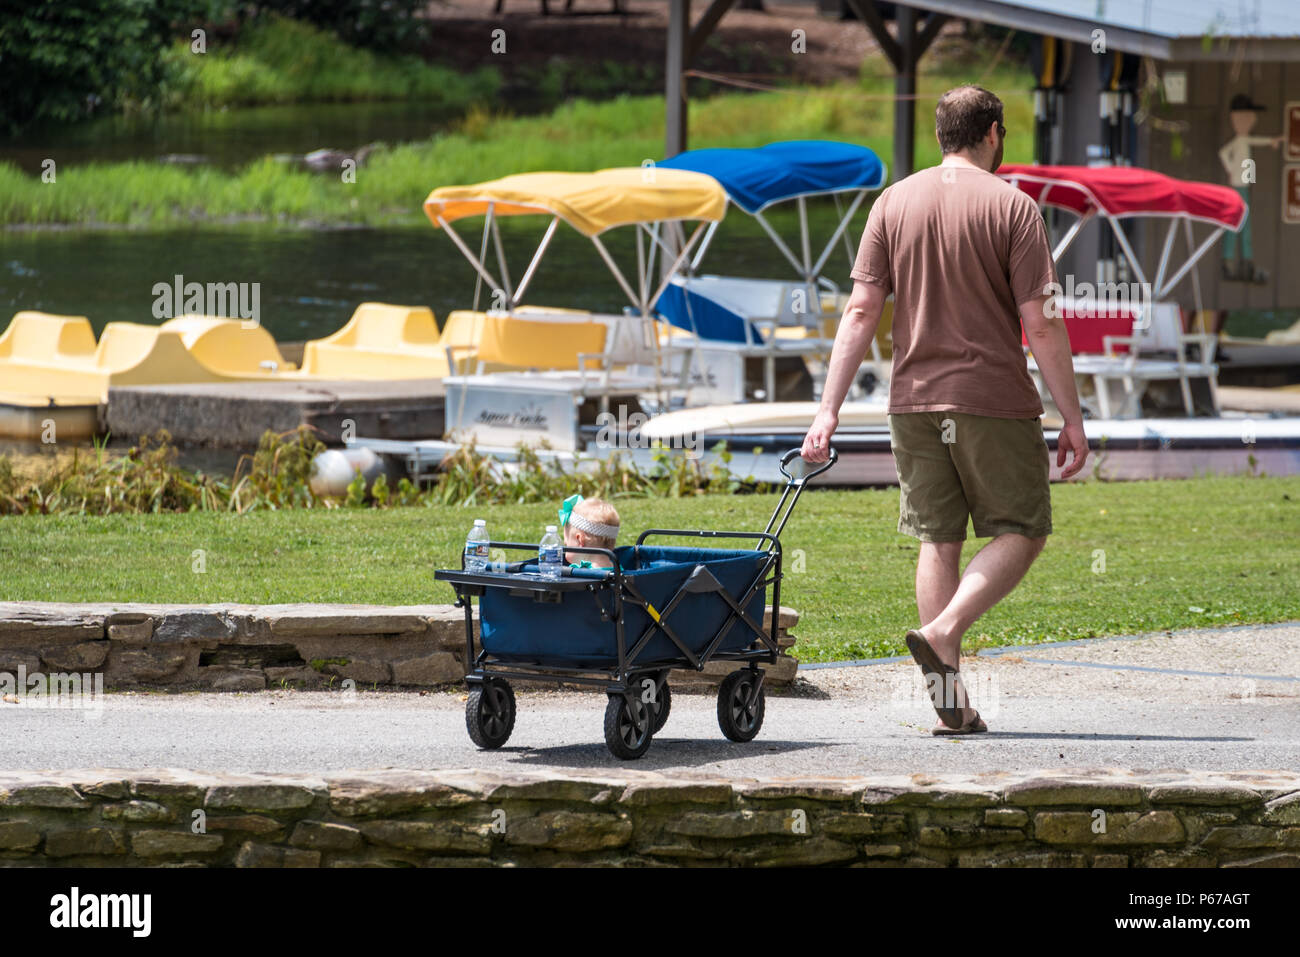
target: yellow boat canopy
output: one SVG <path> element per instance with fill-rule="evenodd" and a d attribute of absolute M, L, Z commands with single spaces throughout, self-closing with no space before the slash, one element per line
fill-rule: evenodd
<path fill-rule="evenodd" d="M 537 214 L 552 214 L 590 238 L 616 226 L 672 220 L 721 221 L 725 211 L 727 196 L 719 183 L 707 174 L 657 167 L 626 167 L 587 172 L 540 172 L 517 174 L 474 185 L 437 187 L 425 201 L 424 210 L 436 228 L 440 217 L 446 224 L 462 218 L 487 214 L 490 207 L 495 216 Z"/>

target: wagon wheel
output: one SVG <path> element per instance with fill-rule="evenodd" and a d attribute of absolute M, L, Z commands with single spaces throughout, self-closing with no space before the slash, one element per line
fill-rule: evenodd
<path fill-rule="evenodd" d="M 617 693 L 610 693 L 605 715 L 604 728 L 607 747 L 614 756 L 624 760 L 632 760 L 642 757 L 650 746 L 654 730 L 653 725 L 654 717 L 650 706 L 641 701 L 638 694 L 625 695 Z"/>
<path fill-rule="evenodd" d="M 668 683 L 664 680 L 663 687 L 659 689 L 658 699 L 655 703 L 654 716 L 654 731 L 657 735 L 668 719 L 668 711 L 672 711 L 672 692 L 668 688 Z"/>
<path fill-rule="evenodd" d="M 658 733 L 667 721 L 671 707 L 671 692 L 666 680 L 657 693 L 656 702 L 652 709 L 654 713 L 653 733 Z"/>
<path fill-rule="evenodd" d="M 512 732 L 516 715 L 516 703 L 512 688 L 506 680 L 491 678 L 471 688 L 466 706 L 466 726 L 471 739 L 479 748 L 490 749 L 499 747 L 504 744 Z"/>
<path fill-rule="evenodd" d="M 728 739 L 737 742 L 749 742 L 756 736 L 762 725 L 765 708 L 765 693 L 761 686 L 755 699 L 751 701 L 759 673 L 751 669 L 745 668 L 733 672 L 724 679 L 720 686 L 717 709 L 720 728 Z"/>
<path fill-rule="evenodd" d="M 671 692 L 667 682 L 666 672 L 663 676 L 663 684 L 656 693 L 654 702 L 644 702 L 649 706 L 654 718 L 652 733 L 657 734 L 665 724 L 671 708 Z M 658 683 L 658 678 L 647 675 L 637 681 L 636 688 L 643 701 L 647 690 L 645 682 L 652 681 Z"/>

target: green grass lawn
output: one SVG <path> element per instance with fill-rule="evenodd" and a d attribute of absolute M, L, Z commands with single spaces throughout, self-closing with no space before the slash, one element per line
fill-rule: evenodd
<path fill-rule="evenodd" d="M 0 517 L 0 599 L 60 601 L 450 603 L 452 589 L 432 580 L 432 569 L 458 565 L 458 549 L 473 518 L 483 513 L 496 540 L 535 540 L 555 514 L 553 505 L 531 505 L 472 510 L 453 508 L 362 509 L 99 517 Z M 1300 479 L 1243 478 L 1133 483 L 1084 483 L 1053 488 L 1055 534 L 1019 589 L 973 627 L 976 647 L 1237 623 L 1300 619 Z M 903 631 L 916 623 L 912 584 L 917 544 L 896 532 L 898 490 L 815 491 L 805 494 L 783 537 L 787 574 L 781 602 L 800 611 L 798 655 L 805 662 L 903 654 Z M 761 531 L 776 496 L 714 496 L 686 500 L 630 499 L 620 503 L 626 544 L 645 526 Z M 200 548 L 205 571 L 194 571 Z"/>

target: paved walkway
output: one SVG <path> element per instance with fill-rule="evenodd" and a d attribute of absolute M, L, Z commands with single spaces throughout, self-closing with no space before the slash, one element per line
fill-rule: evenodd
<path fill-rule="evenodd" d="M 1107 766 L 1137 770 L 1283 770 L 1300 768 L 1300 622 L 1006 649 L 965 660 L 964 678 L 991 730 L 988 734 L 956 739 L 930 736 L 935 719 L 911 660 L 850 666 L 802 668 L 795 689 L 768 697 L 764 728 L 755 742 L 742 746 L 725 741 L 717 725 L 714 696 L 678 693 L 668 722 L 644 759 L 626 767 L 710 776 L 853 775 L 876 773 L 1023 771 Z M 107 695 L 101 712 L 39 709 L 0 702 L 0 769 L 44 770 L 95 767 L 179 767 L 217 771 L 315 771 L 386 768 L 606 769 L 618 766 L 602 742 L 603 695 L 545 691 L 518 691 L 519 715 L 512 739 L 496 752 L 479 752 L 465 734 L 463 691 L 420 693 L 393 692 L 144 693 Z"/>

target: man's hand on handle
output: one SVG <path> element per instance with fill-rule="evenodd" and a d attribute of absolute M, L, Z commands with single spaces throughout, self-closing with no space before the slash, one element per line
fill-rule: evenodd
<path fill-rule="evenodd" d="M 812 463 L 821 463 L 829 460 L 830 441 L 838 425 L 837 414 L 824 409 L 819 411 L 804 440 L 801 450 L 801 457 L 806 461 Z"/>

